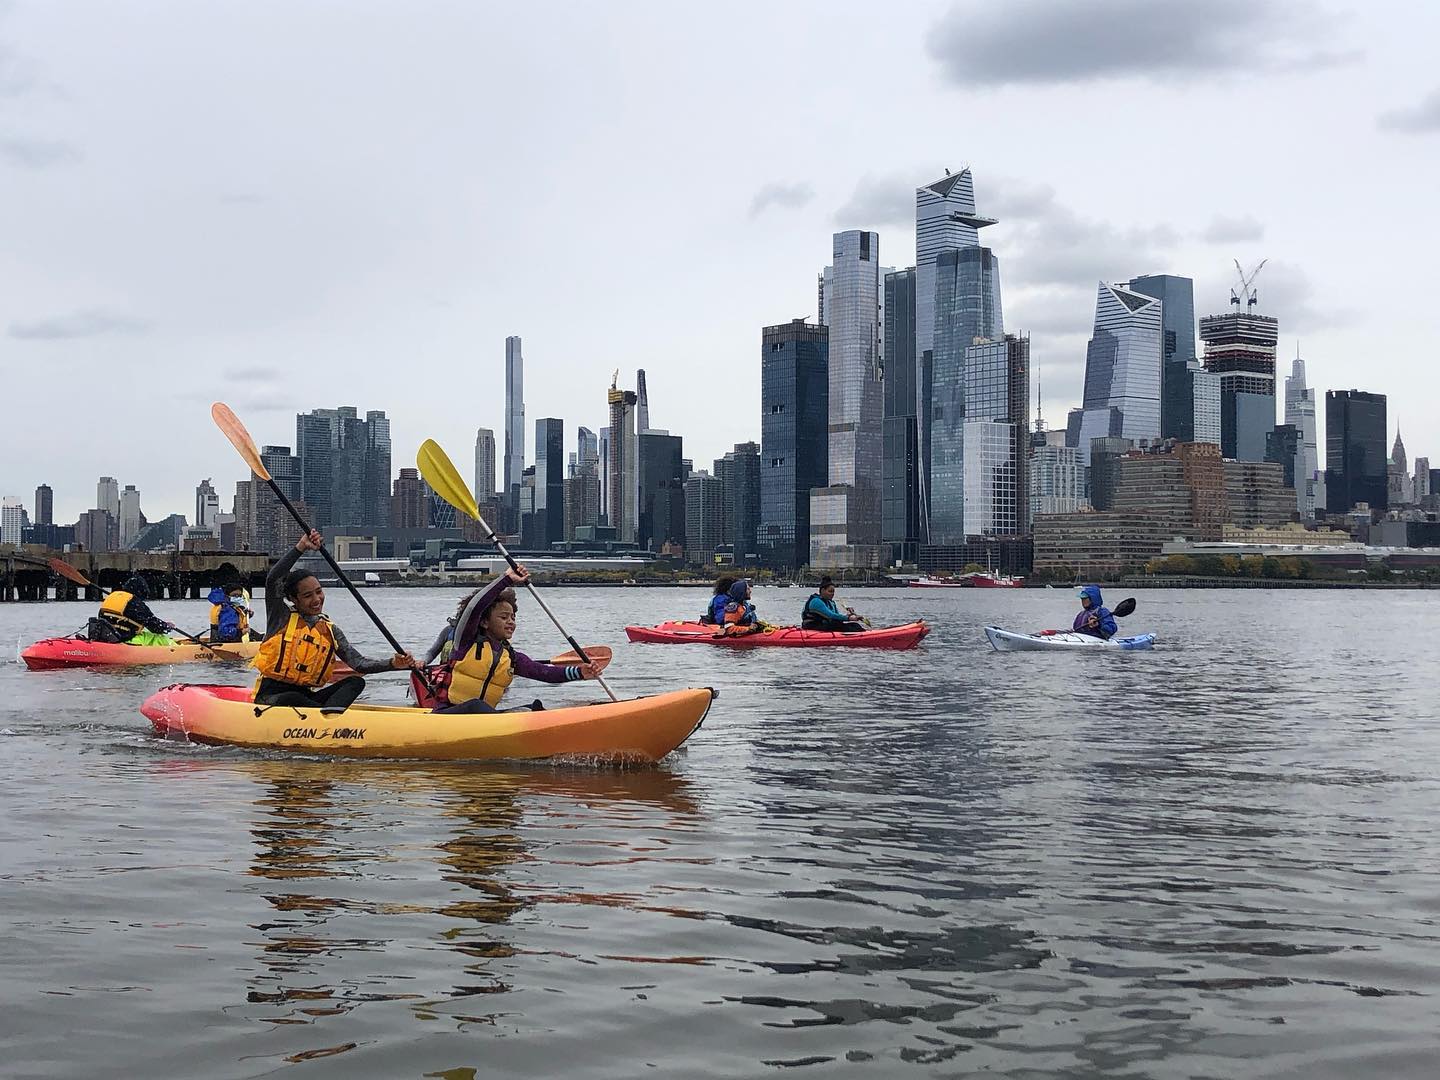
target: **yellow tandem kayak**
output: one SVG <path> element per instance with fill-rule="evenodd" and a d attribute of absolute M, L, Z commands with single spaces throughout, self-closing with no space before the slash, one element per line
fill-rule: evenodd
<path fill-rule="evenodd" d="M 356 704 L 336 714 L 322 714 L 318 709 L 263 705 L 251 701 L 249 687 L 178 684 L 163 688 L 146 700 L 140 709 L 159 733 L 206 743 L 355 757 L 473 760 L 536 759 L 566 756 L 612 761 L 657 761 L 683 743 L 702 722 L 715 695 L 709 688 L 692 688 L 636 699 L 554 709 L 477 714 L 436 714 L 420 708 Z"/>

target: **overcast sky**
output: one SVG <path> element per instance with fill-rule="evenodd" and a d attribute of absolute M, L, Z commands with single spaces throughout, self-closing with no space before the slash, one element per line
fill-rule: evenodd
<path fill-rule="evenodd" d="M 193 486 L 212 476 L 227 510 L 243 466 L 207 416 L 212 399 L 229 401 L 260 442 L 293 444 L 295 412 L 345 403 L 391 415 L 397 470 L 432 436 L 468 471 L 477 426 L 502 431 L 504 336 L 524 337 L 528 421 L 549 416 L 599 429 L 612 368 L 647 370 L 653 424 L 680 433 L 698 466 L 759 432 L 759 329 L 815 312 L 815 280 L 837 228 L 878 229 L 884 265 L 914 263 L 913 188 L 955 167 L 973 168 L 979 210 L 1002 220 L 982 235 L 1001 259 L 1006 329 L 1029 330 L 1052 426 L 1078 401 L 1097 281 L 1165 271 L 1195 277 L 1197 315 L 1225 310 L 1234 264 L 1271 260 L 1257 282 L 1263 310 L 1280 318 L 1282 359 L 1301 346 L 1314 386 L 1386 392 L 1412 458 L 1440 454 L 1440 310 L 1435 287 L 1440 150 L 1440 4 L 1116 1 L 734 3 L 697 9 L 671 3 L 259 2 L 0 0 L 0 494 L 31 500 L 36 483 L 51 483 L 61 523 L 91 506 L 100 473 L 139 486 L 147 516 L 193 512 Z"/>

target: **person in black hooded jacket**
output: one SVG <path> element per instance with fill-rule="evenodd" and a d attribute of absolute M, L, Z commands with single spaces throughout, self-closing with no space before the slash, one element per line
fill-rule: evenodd
<path fill-rule="evenodd" d="M 117 641 L 137 645 L 170 645 L 175 643 L 167 632 L 175 629 L 174 625 L 159 618 L 148 605 L 148 587 L 143 577 L 133 574 L 119 589 L 111 591 L 102 603 L 97 620 Z"/>

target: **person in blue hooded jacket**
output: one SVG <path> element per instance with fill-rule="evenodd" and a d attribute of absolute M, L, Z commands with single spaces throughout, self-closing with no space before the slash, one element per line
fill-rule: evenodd
<path fill-rule="evenodd" d="M 723 618 L 723 633 L 750 633 L 760 628 L 754 605 L 750 602 L 751 590 L 750 582 L 746 579 L 740 579 L 733 583 L 728 593 L 729 598 L 725 606 Z"/>
<path fill-rule="evenodd" d="M 1082 610 L 1077 614 L 1072 627 L 1073 632 L 1083 633 L 1106 640 L 1118 632 L 1118 627 L 1112 612 L 1103 606 L 1101 591 L 1097 585 L 1088 585 L 1080 588 L 1079 593 Z"/>
<path fill-rule="evenodd" d="M 253 612 L 245 605 L 243 589 L 238 584 L 225 587 L 213 587 L 207 598 L 211 604 L 209 641 L 216 642 L 236 643 L 250 640 L 249 617 Z"/>

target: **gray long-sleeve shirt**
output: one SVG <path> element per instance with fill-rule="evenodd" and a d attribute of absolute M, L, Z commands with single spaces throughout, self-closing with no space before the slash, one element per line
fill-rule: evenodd
<path fill-rule="evenodd" d="M 293 611 L 284 600 L 284 579 L 302 554 L 298 548 L 293 548 L 275 563 L 267 576 L 265 590 L 267 624 L 266 639 L 284 630 Z M 370 674 L 392 670 L 391 659 L 369 659 L 355 650 L 339 627 L 332 623 L 331 628 L 339 657 L 357 673 Z M 300 616 L 308 625 L 314 626 L 322 616 Z"/>

